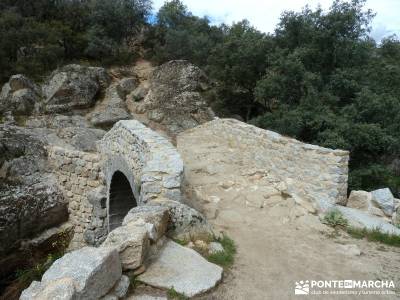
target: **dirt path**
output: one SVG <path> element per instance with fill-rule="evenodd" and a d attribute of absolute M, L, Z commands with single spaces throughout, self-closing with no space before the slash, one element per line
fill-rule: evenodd
<path fill-rule="evenodd" d="M 269 299 L 300 299 L 294 293 L 296 280 L 394 280 L 399 296 L 400 280 L 400 249 L 351 238 L 344 234 L 337 234 L 329 227 L 322 224 L 317 216 L 308 213 L 306 209 L 296 204 L 292 198 L 284 198 L 274 187 L 274 181 L 265 170 L 256 170 L 252 164 L 254 157 L 247 157 L 247 152 L 230 146 L 217 139 L 200 136 L 178 137 L 178 148 L 185 162 L 186 190 L 193 206 L 205 213 L 218 230 L 224 231 L 236 242 L 238 250 L 234 266 L 227 274 L 221 284 L 212 292 L 198 299 L 244 299 L 248 300 Z M 358 296 L 352 295 L 328 296 L 309 296 L 305 299 L 397 299 L 397 296 Z M 361 249 L 361 255 L 353 254 L 352 248 Z"/>

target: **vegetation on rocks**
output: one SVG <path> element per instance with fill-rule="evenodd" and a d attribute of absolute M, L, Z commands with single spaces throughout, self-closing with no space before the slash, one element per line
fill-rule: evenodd
<path fill-rule="evenodd" d="M 170 288 L 167 292 L 167 296 L 169 300 L 185 300 L 189 299 L 189 298 L 182 294 L 177 292 L 174 288 Z"/>
<path fill-rule="evenodd" d="M 219 265 L 225 268 L 229 267 L 233 264 L 234 260 L 234 257 L 236 253 L 236 246 L 233 240 L 225 234 L 222 235 L 222 236 L 215 239 L 215 241 L 220 243 L 225 251 L 221 251 L 208 255 L 207 259 L 211 262 Z"/>
<path fill-rule="evenodd" d="M 333 227 L 345 227 L 348 225 L 348 221 L 347 220 L 339 210 L 335 209 L 333 209 L 326 213 L 322 220 L 323 223 Z"/>

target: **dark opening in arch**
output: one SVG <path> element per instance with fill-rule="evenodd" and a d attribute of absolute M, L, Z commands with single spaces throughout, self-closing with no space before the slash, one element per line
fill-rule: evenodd
<path fill-rule="evenodd" d="M 122 225 L 122 221 L 131 208 L 138 206 L 129 182 L 125 175 L 121 171 L 116 171 L 111 179 L 109 201 L 109 231 L 110 231 Z"/>

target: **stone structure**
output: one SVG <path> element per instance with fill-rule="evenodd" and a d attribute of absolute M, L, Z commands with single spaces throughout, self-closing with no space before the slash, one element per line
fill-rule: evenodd
<path fill-rule="evenodd" d="M 58 147 L 52 147 L 49 151 L 49 158 L 53 165 L 58 181 L 59 186 L 63 192 L 64 196 L 68 201 L 69 221 L 74 225 L 75 233 L 73 240 L 72 248 L 78 248 L 84 241 L 84 232 L 98 228 L 105 228 L 105 223 L 106 211 L 101 212 L 97 211 L 96 215 L 93 214 L 94 211 L 93 206 L 89 201 L 90 192 L 95 188 L 103 185 L 103 178 L 100 166 L 100 156 L 97 154 L 73 150 L 69 150 Z M 107 234 L 107 231 L 104 231 L 103 236 Z"/>
<path fill-rule="evenodd" d="M 347 199 L 347 180 L 349 155 L 348 151 L 333 150 L 303 143 L 294 139 L 288 138 L 274 132 L 262 129 L 231 119 L 218 119 L 186 131 L 178 136 L 178 148 L 183 156 L 196 156 L 199 160 L 206 159 L 212 153 L 226 149 L 220 164 L 207 166 L 211 175 L 219 171 L 225 161 L 229 160 L 231 156 L 248 169 L 253 168 L 267 173 L 286 186 L 285 192 L 294 197 L 308 200 L 321 210 L 325 210 L 337 203 L 344 203 Z M 195 149 L 190 145 L 196 145 Z"/>
<path fill-rule="evenodd" d="M 102 164 L 107 186 L 107 204 L 109 220 L 109 230 L 122 224 L 123 217 L 134 205 L 142 205 L 158 197 L 164 197 L 173 200 L 181 201 L 181 192 L 180 190 L 183 172 L 183 163 L 179 154 L 170 142 L 134 119 L 129 121 L 119 121 L 103 138 L 99 143 L 99 148 L 104 160 Z M 114 201 L 112 200 L 118 200 L 115 195 L 115 183 L 119 186 L 123 185 L 123 181 L 129 183 L 135 201 L 128 202 Z M 115 215 L 109 215 L 112 211 Z"/>

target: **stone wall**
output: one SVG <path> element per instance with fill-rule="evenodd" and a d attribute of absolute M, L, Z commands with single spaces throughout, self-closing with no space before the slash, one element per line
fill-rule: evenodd
<path fill-rule="evenodd" d="M 188 144 L 192 145 L 199 144 L 214 144 L 218 145 L 225 144 L 228 150 L 240 155 L 241 164 L 248 168 L 252 167 L 266 171 L 270 174 L 286 184 L 288 193 L 307 199 L 316 204 L 317 208 L 325 210 L 336 203 L 345 203 L 347 196 L 347 184 L 349 152 L 340 150 L 334 150 L 303 143 L 294 139 L 286 137 L 274 132 L 258 128 L 236 120 L 228 119 L 218 119 L 187 131 L 178 136 L 178 150 L 180 145 Z M 202 159 L 200 151 L 198 159 Z"/>
<path fill-rule="evenodd" d="M 65 197 L 68 201 L 69 220 L 74 226 L 75 233 L 73 239 L 72 248 L 76 248 L 85 244 L 84 239 L 84 231 L 95 229 L 93 227 L 104 228 L 105 208 L 102 218 L 95 220 L 93 214 L 93 206 L 88 200 L 88 194 L 98 187 L 104 185 L 104 180 L 101 171 L 101 162 L 100 155 L 97 154 L 65 149 L 58 147 L 53 147 L 49 149 L 49 158 L 57 175 L 58 183 Z M 102 216 L 99 212 L 96 214 Z"/>

